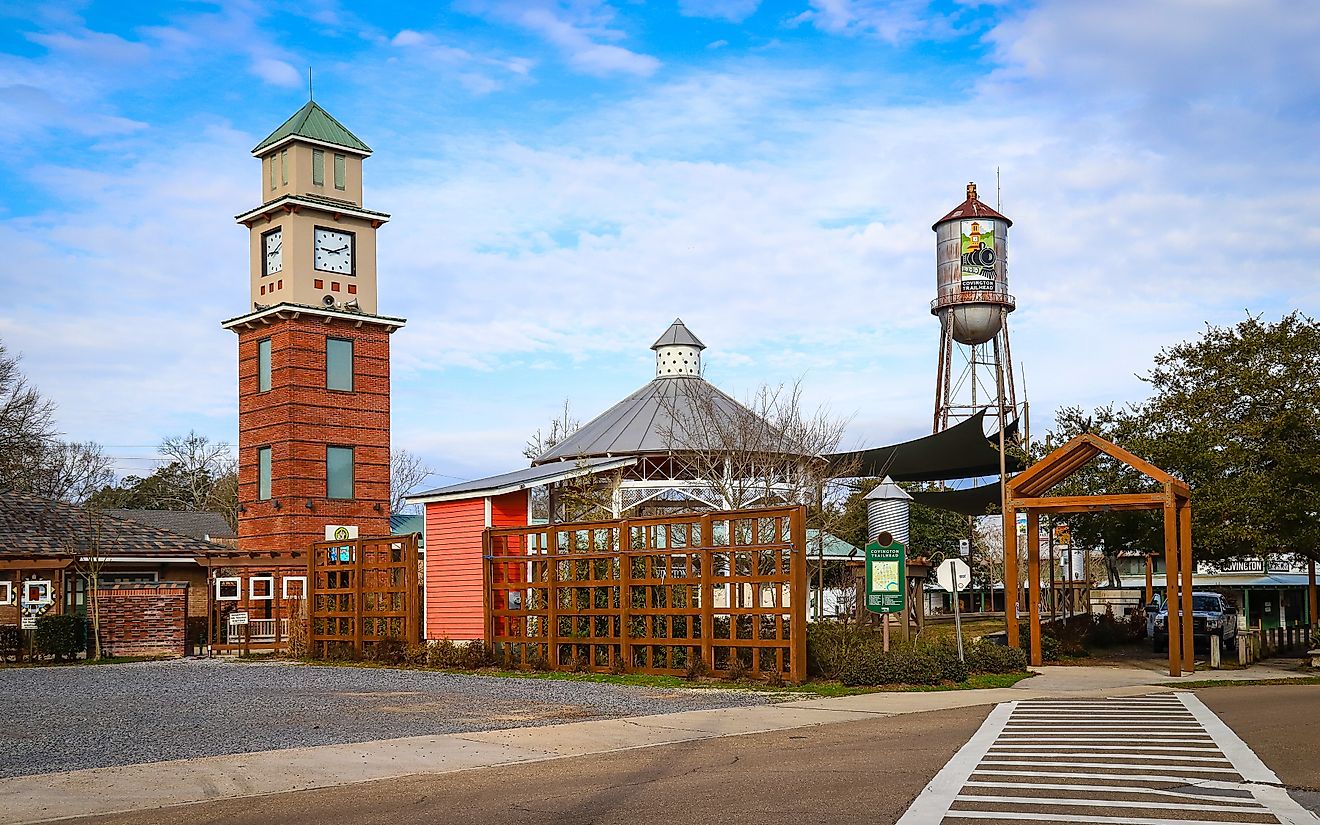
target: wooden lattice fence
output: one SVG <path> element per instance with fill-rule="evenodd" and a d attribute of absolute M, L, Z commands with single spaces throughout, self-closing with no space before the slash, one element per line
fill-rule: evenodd
<path fill-rule="evenodd" d="M 310 639 L 312 650 L 323 656 L 354 650 L 361 654 L 368 646 L 387 639 L 413 644 L 420 640 L 420 612 L 418 608 L 418 552 L 416 536 L 394 536 L 317 543 L 313 547 L 310 569 Z"/>
<path fill-rule="evenodd" d="M 806 607 L 805 510 L 801 506 L 636 519 L 485 530 L 484 541 L 485 639 L 497 656 L 517 667 L 680 675 L 703 672 L 718 676 L 745 671 L 750 675 L 800 682 L 806 678 Z"/>

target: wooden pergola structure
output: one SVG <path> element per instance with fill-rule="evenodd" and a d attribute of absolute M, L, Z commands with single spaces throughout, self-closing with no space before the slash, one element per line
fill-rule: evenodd
<path fill-rule="evenodd" d="M 1027 532 L 1029 660 L 1032 665 L 1041 666 L 1041 593 L 1039 513 L 1068 513 L 1137 510 L 1163 510 L 1169 645 L 1169 674 L 1176 677 L 1193 671 L 1192 578 L 1190 489 L 1187 484 L 1128 451 L 1091 433 L 1077 436 L 1007 482 L 1004 512 L 1004 532 L 1007 635 L 1010 646 L 1020 647 L 1018 624 L 1017 512 L 1027 513 Z M 1048 492 L 1102 453 L 1127 465 L 1158 483 L 1163 489 L 1157 492 L 1121 493 L 1080 496 L 1047 496 Z"/>

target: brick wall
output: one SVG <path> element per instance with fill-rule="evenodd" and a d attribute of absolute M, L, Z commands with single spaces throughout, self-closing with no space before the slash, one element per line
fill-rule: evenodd
<path fill-rule="evenodd" d="M 287 552 L 307 549 L 311 543 L 324 540 L 327 524 L 357 525 L 361 536 L 389 536 L 390 369 L 388 332 L 379 325 L 306 316 L 272 320 L 258 328 L 239 331 L 239 500 L 244 509 L 239 518 L 239 545 L 243 550 Z M 329 500 L 326 489 L 326 446 L 354 447 L 355 480 L 353 500 Z M 326 337 L 351 339 L 354 346 L 354 388 L 351 393 L 326 389 Z M 257 345 L 264 337 L 271 340 L 271 390 L 257 392 Z M 258 501 L 258 448 L 271 447 L 271 499 Z"/>
<path fill-rule="evenodd" d="M 102 652 L 109 656 L 185 656 L 185 622 L 188 610 L 188 584 L 184 581 L 112 585 L 98 590 Z"/>

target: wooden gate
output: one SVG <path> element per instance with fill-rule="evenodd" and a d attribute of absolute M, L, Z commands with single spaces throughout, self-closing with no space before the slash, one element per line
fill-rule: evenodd
<path fill-rule="evenodd" d="M 485 639 L 497 656 L 516 667 L 680 675 L 703 671 L 722 677 L 742 670 L 755 677 L 773 676 L 800 683 L 806 679 L 806 599 L 805 508 L 789 507 L 487 530 L 484 535 Z"/>
<path fill-rule="evenodd" d="M 418 549 L 415 535 L 315 543 L 310 563 L 310 640 L 313 650 L 323 656 L 341 653 L 350 648 L 361 654 L 367 645 L 389 639 L 412 643 L 420 641 L 420 612 L 418 608 Z"/>

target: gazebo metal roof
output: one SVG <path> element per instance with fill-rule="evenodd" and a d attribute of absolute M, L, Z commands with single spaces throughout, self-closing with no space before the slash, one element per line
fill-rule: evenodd
<path fill-rule="evenodd" d="M 705 414 L 716 414 L 730 418 L 755 415 L 744 406 L 697 375 L 673 375 L 656 378 L 604 412 L 535 460 L 535 466 L 555 461 L 610 456 L 660 455 L 682 451 L 682 447 L 673 442 L 684 421 L 696 420 Z M 698 401 L 707 409 L 697 410 L 695 405 Z"/>

